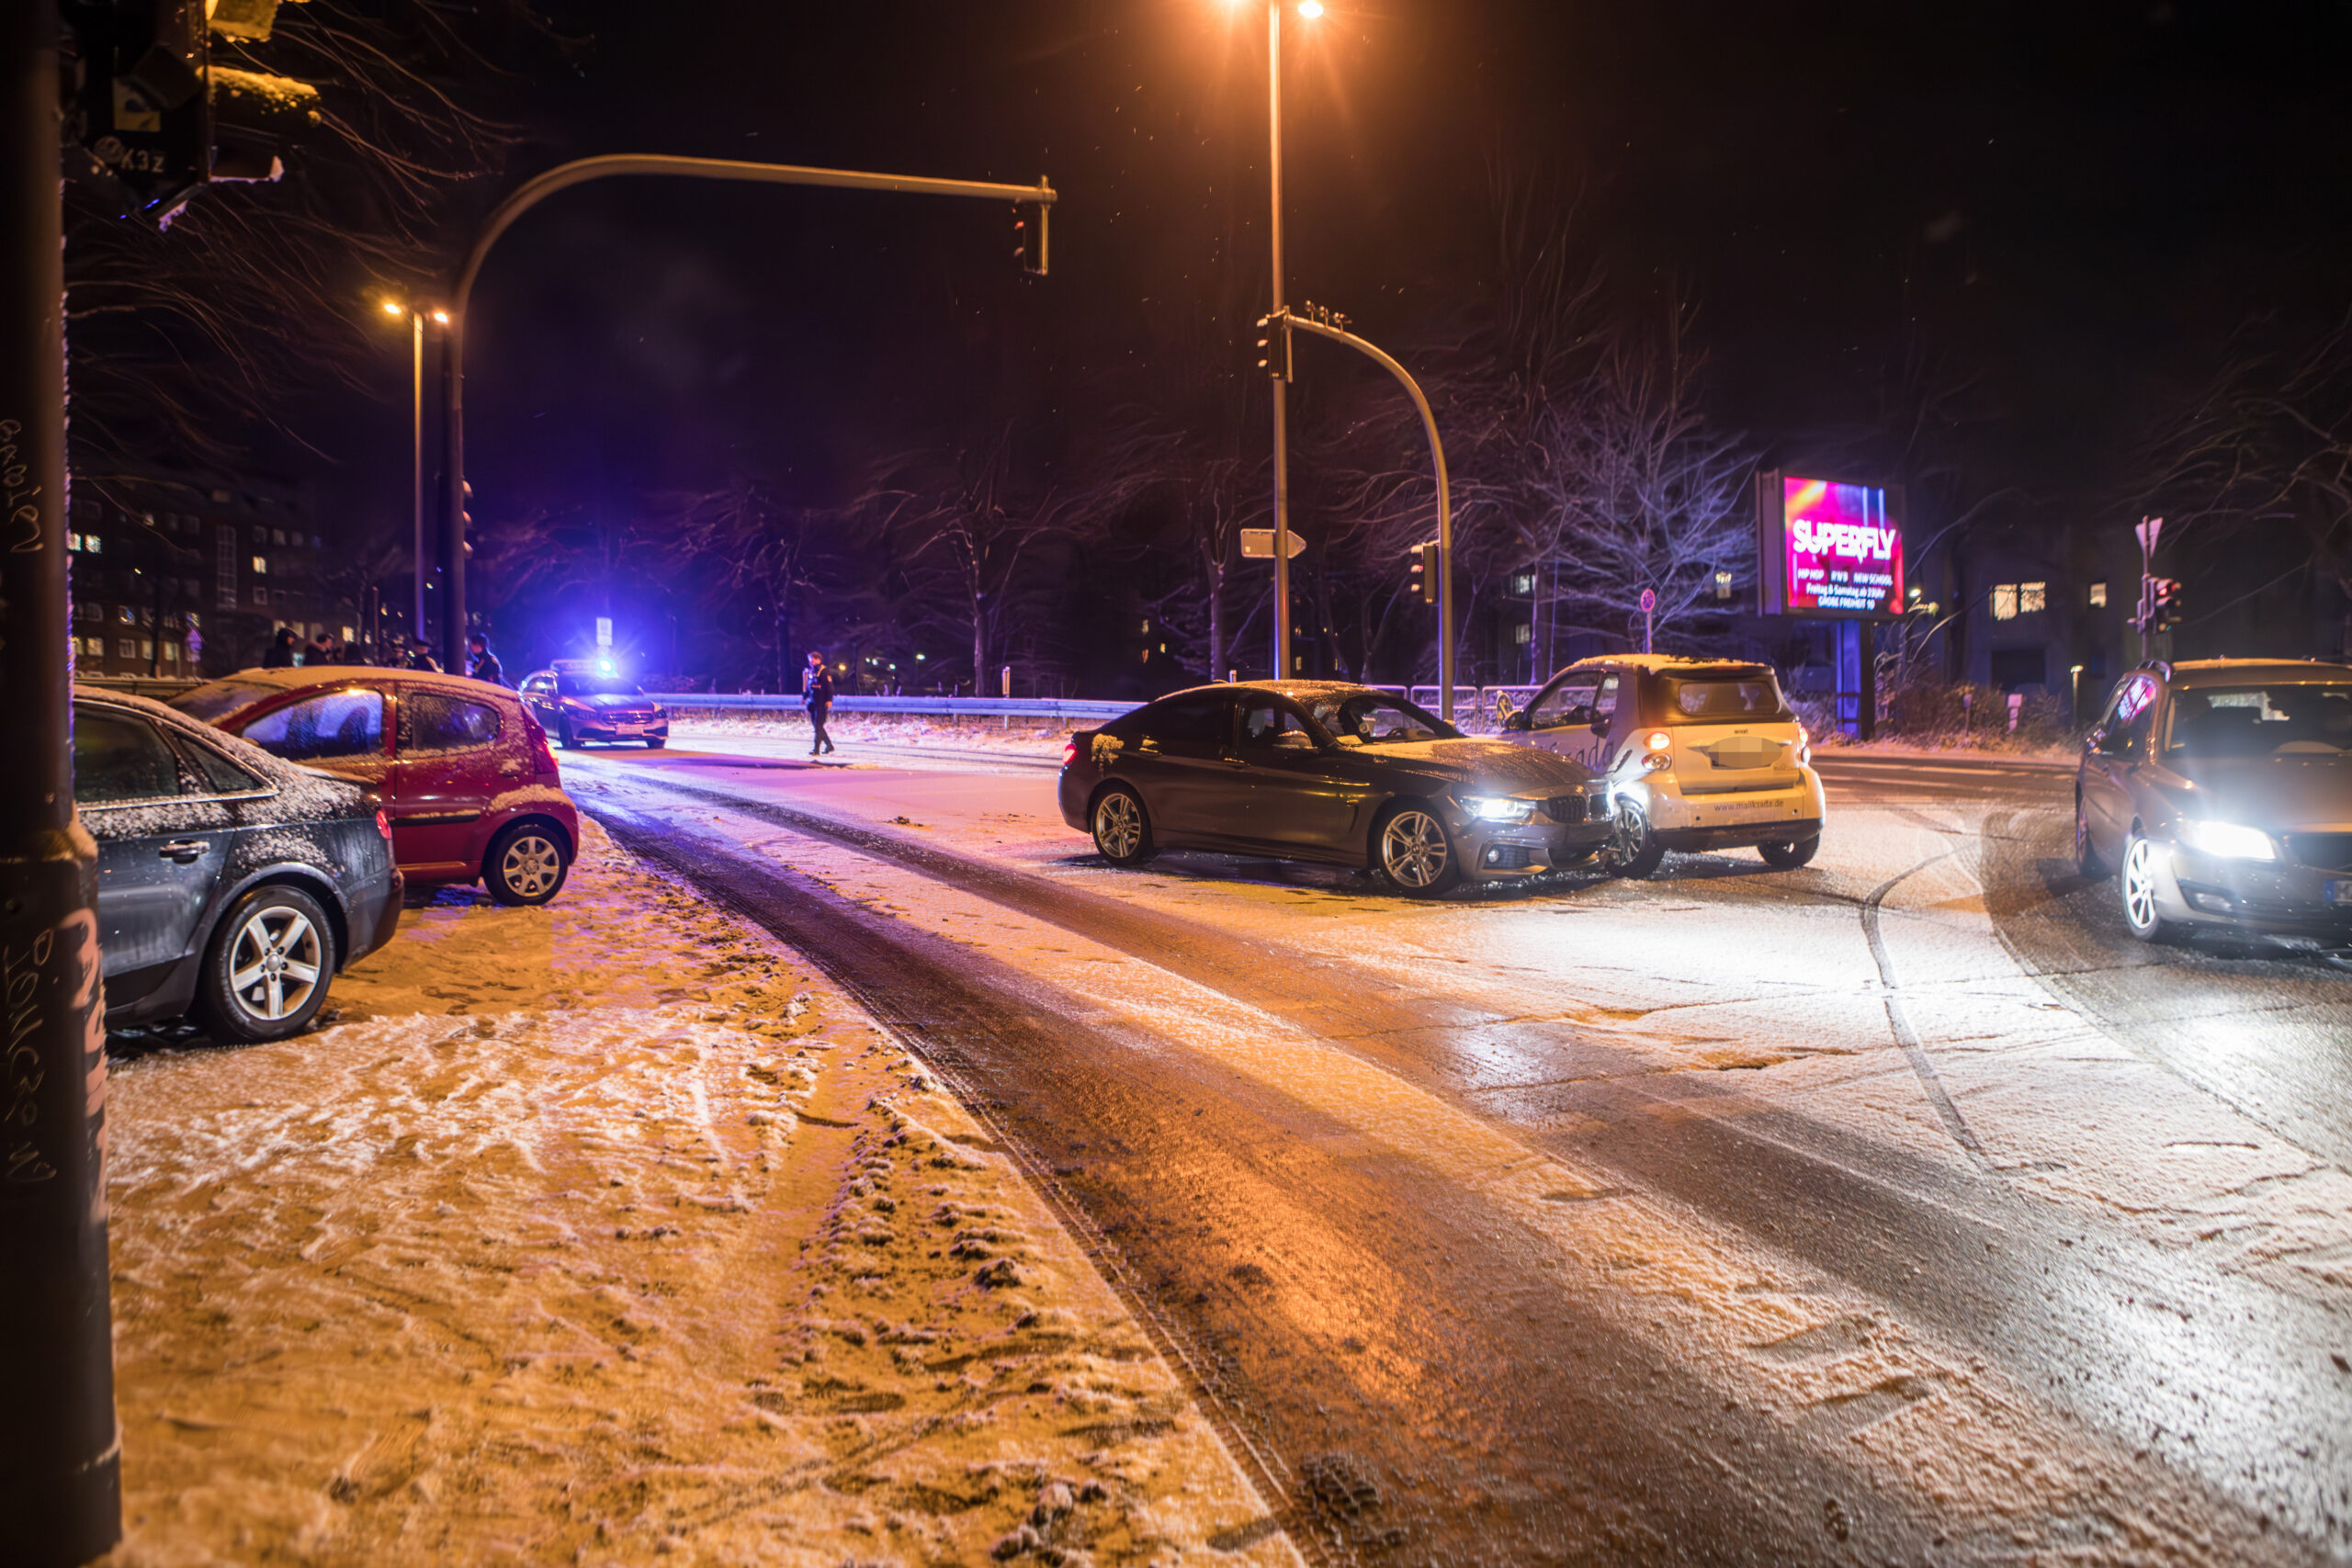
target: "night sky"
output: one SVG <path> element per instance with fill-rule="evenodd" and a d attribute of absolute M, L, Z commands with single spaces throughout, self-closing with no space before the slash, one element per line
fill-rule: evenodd
<path fill-rule="evenodd" d="M 1372 337 L 1409 349 L 1478 285 L 1491 253 L 1490 175 L 1502 166 L 1578 193 L 1577 230 L 1625 309 L 1680 286 L 1699 301 L 1716 414 L 1786 461 L 1852 455 L 1909 353 L 1961 394 L 1979 489 L 2024 485 L 2039 507 L 2109 505 L 2135 421 L 2208 373 L 2225 334 L 2251 316 L 2328 320 L 2346 306 L 2352 97 L 2340 78 L 2352 17 L 2345 5 L 1900 6 L 1503 4 L 1503 0 L 1331 0 L 1320 22 L 1287 24 L 1290 292 L 1346 308 Z M 575 73 L 548 69 L 518 174 L 593 152 L 656 151 L 1023 181 L 1048 175 L 1061 191 L 1050 280 L 1018 275 L 1005 209 L 850 194 L 629 181 L 565 194 L 523 222 L 495 254 L 474 299 L 469 402 L 476 516 L 625 507 L 645 491 L 715 487 L 743 472 L 831 500 L 880 451 L 968 439 L 1013 410 L 1056 410 L 1078 441 L 1106 372 L 1148 389 L 1155 354 L 1227 300 L 1257 310 L 1264 290 L 1263 9 L 1213 0 L 1114 5 L 995 0 L 984 5 L 576 6 L 566 25 L 594 36 Z M 396 400 L 339 443 L 368 453 L 340 481 L 397 518 L 405 407 Z"/>

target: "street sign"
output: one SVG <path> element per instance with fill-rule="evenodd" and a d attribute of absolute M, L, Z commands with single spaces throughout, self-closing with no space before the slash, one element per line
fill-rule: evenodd
<path fill-rule="evenodd" d="M 1654 590 L 1645 588 L 1641 594 L 1639 603 L 1642 612 L 1645 615 L 1654 613 L 1657 604 L 1657 596 Z"/>
<path fill-rule="evenodd" d="M 1240 530 L 1241 554 L 1246 558 L 1273 558 L 1273 529 L 1245 529 Z M 1287 533 L 1287 556 L 1295 558 L 1303 552 L 1305 542 L 1302 536 L 1294 530 Z"/>

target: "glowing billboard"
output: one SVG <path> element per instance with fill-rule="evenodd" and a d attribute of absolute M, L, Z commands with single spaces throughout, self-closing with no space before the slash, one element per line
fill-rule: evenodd
<path fill-rule="evenodd" d="M 1904 608 L 1905 571 L 1902 536 L 1883 488 L 1767 473 L 1758 481 L 1758 536 L 1764 613 L 1837 618 L 1877 618 L 1899 615 Z"/>

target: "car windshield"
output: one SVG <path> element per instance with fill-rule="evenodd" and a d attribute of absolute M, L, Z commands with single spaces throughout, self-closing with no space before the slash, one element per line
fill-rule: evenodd
<path fill-rule="evenodd" d="M 1322 728 L 1338 739 L 1373 744 L 1458 738 L 1460 732 L 1410 703 L 1374 692 L 1314 697 L 1306 703 L 1308 713 Z"/>
<path fill-rule="evenodd" d="M 169 706 L 208 723 L 228 713 L 248 705 L 272 694 L 275 688 L 256 683 L 225 680 L 208 683 L 181 694 L 170 700 Z"/>
<path fill-rule="evenodd" d="M 1657 720 L 1670 725 L 1784 721 L 1792 718 L 1770 671 L 1660 677 L 1661 693 L 1657 713 Z"/>
<path fill-rule="evenodd" d="M 566 671 L 557 676 L 559 694 L 571 696 L 617 695 L 642 696 L 642 691 L 633 680 L 620 675 Z"/>
<path fill-rule="evenodd" d="M 2340 754 L 2352 749 L 2352 683 L 2278 683 L 2259 686 L 2186 689 L 2176 692 L 2166 724 L 2165 754 L 2190 759 L 2222 760 L 2284 754 Z"/>

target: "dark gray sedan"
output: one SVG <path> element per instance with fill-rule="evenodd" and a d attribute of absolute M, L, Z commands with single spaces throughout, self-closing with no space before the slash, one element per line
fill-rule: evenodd
<path fill-rule="evenodd" d="M 390 824 L 363 787 L 280 760 L 154 703 L 77 686 L 74 702 L 74 784 L 78 815 L 98 847 L 97 909 L 108 1028 L 151 1023 L 192 1014 L 219 1040 L 254 1042 L 283 1038 L 306 1029 L 324 1004 L 334 973 L 390 940 L 401 907 L 402 881 L 392 862 Z"/>
<path fill-rule="evenodd" d="M 2203 924 L 2305 941 L 2333 949 L 2352 945 L 2352 666 L 2312 662 L 2229 660 L 2146 663 L 2121 680 L 2084 746 L 2076 793 L 2075 847 L 2086 875 L 2113 874 L 2124 922 L 2134 936 L 2154 942 Z"/>
<path fill-rule="evenodd" d="M 1115 865 L 1137 865 L 1162 848 L 1184 848 L 1322 862 L 1371 870 L 1401 893 L 1430 897 L 1464 879 L 1509 880 L 1591 863 L 1611 836 L 1611 797 L 1606 783 L 1578 762 L 1547 752 L 1466 736 L 1414 705 L 1368 687 L 1333 682 L 1277 682 L 1261 685 L 1213 685 L 1170 694 L 1072 739 L 1065 756 L 1057 796 L 1066 822 L 1091 834 L 1100 852 Z"/>

